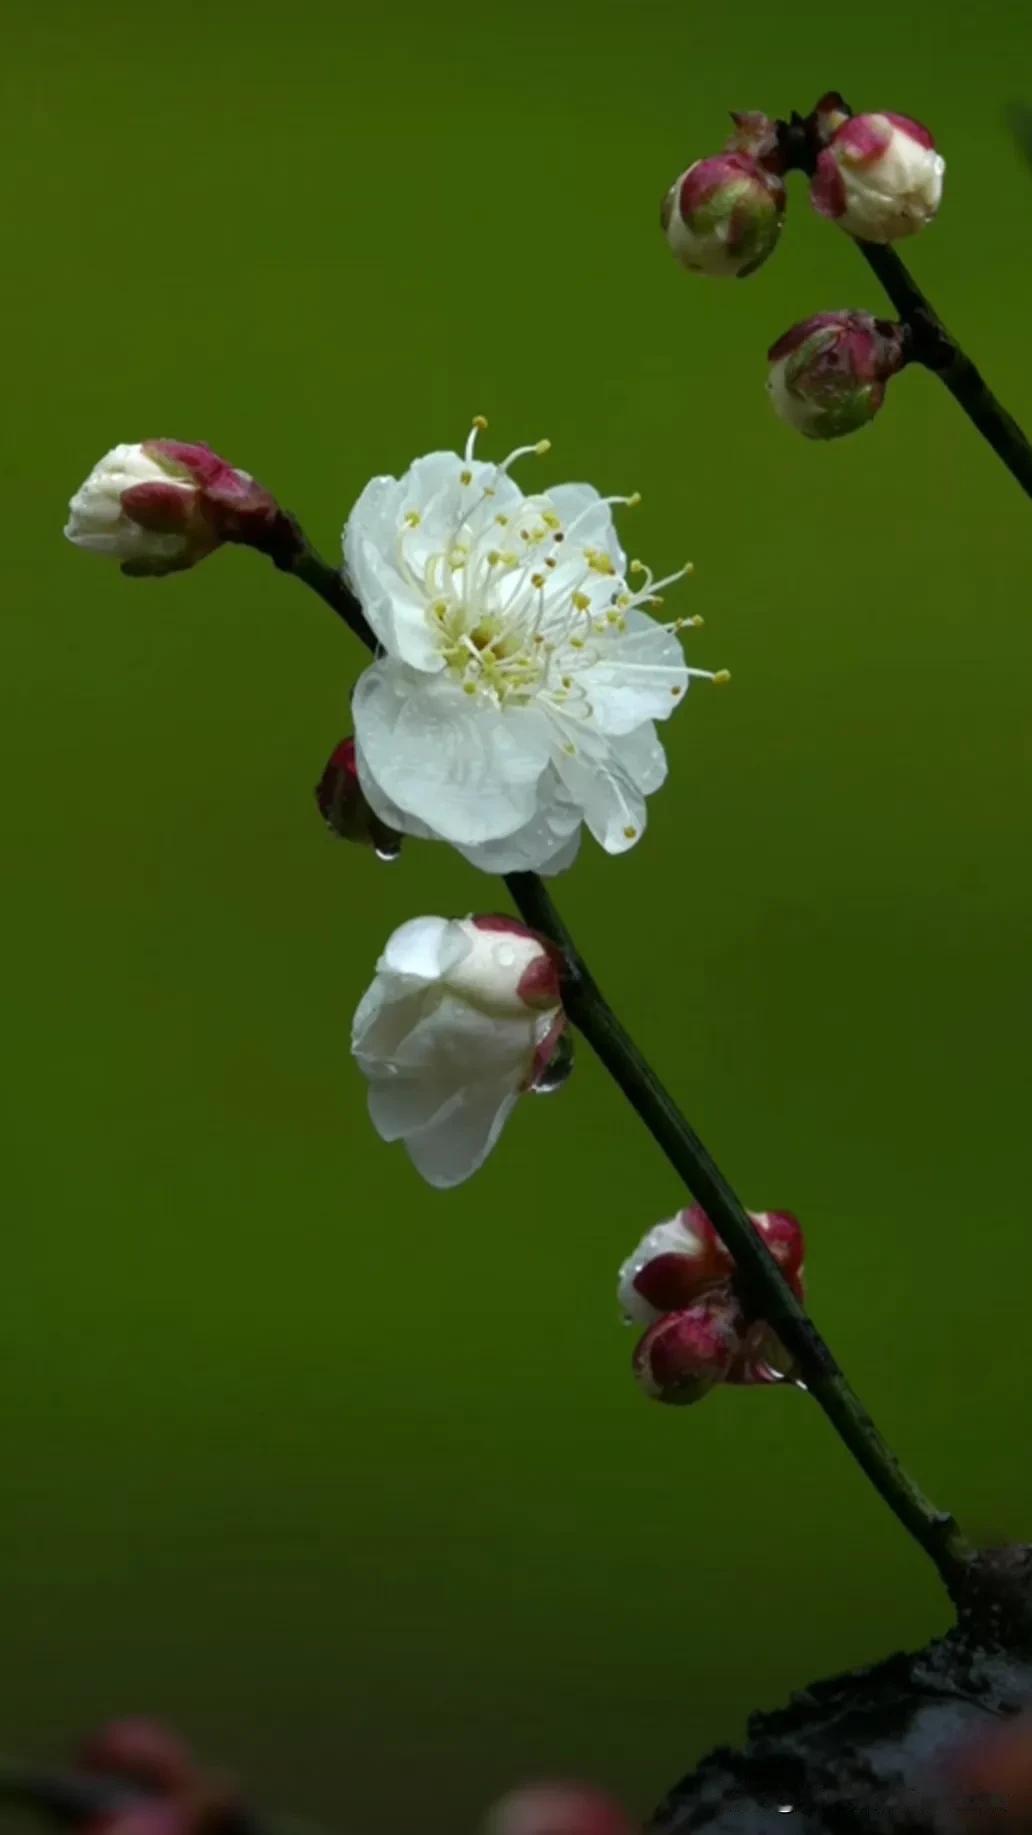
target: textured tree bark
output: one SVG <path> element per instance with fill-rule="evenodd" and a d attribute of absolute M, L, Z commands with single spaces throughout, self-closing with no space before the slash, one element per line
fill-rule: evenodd
<path fill-rule="evenodd" d="M 997 1785 L 974 1784 L 980 1743 L 997 1735 L 1001 1724 L 1032 1704 L 1032 1548 L 1014 1547 L 980 1556 L 958 1602 L 958 1624 L 947 1636 L 912 1654 L 897 1654 L 872 1667 L 817 1683 L 795 1695 L 784 1709 L 752 1715 L 743 1748 L 715 1750 L 672 1790 L 649 1825 L 654 1835 L 858 1835 L 972 1835 L 981 1830 L 1032 1830 L 1032 1753 L 1018 1767 L 1031 1792 L 1025 1804 L 1014 1798 L 1014 1767 L 1000 1768 Z"/>

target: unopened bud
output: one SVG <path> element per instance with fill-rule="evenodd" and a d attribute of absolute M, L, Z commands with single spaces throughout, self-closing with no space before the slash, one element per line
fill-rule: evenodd
<path fill-rule="evenodd" d="M 717 1384 L 725 1380 L 741 1350 L 745 1326 L 740 1307 L 729 1291 L 717 1288 L 685 1310 L 666 1315 L 651 1326 L 638 1343 L 633 1356 L 633 1369 L 637 1382 L 648 1396 L 666 1404 L 689 1405 L 701 1399 Z"/>
<path fill-rule="evenodd" d="M 296 529 L 272 496 L 244 472 L 234 468 L 204 445 L 159 439 L 117 446 L 100 460 L 71 501 L 65 535 L 74 545 L 112 556 L 130 576 L 157 576 L 189 569 L 226 541 L 254 546 L 281 559 L 300 544 Z"/>
<path fill-rule="evenodd" d="M 650 1230 L 619 1270 L 618 1297 L 625 1316 L 631 1322 L 648 1324 L 667 1313 L 677 1312 L 720 1283 L 725 1283 L 734 1275 L 734 1260 L 702 1208 L 696 1204 Z M 802 1297 L 802 1280 L 805 1246 L 802 1228 L 793 1214 L 779 1211 L 751 1212 L 747 1214 L 798 1297 Z"/>
<path fill-rule="evenodd" d="M 810 194 L 815 208 L 857 239 L 885 244 L 918 232 L 934 218 L 941 202 L 945 164 L 928 130 L 908 117 L 891 113 L 870 113 L 837 120 L 834 109 L 818 116 L 818 130 L 828 142 L 818 157 Z"/>
<path fill-rule="evenodd" d="M 794 326 L 773 345 L 768 354 L 772 365 L 767 384 L 773 407 L 781 419 L 808 438 L 828 440 L 859 429 L 873 419 L 883 403 L 887 381 L 904 365 L 904 341 L 902 327 L 860 311 L 822 312 Z"/>
<path fill-rule="evenodd" d="M 781 149 L 777 123 L 761 111 L 731 111 L 734 130 L 726 145 L 726 151 L 744 153 L 758 161 L 768 173 L 779 174 L 784 168 L 784 157 Z"/>
<path fill-rule="evenodd" d="M 646 1325 L 666 1314 L 685 1308 L 715 1283 L 726 1280 L 733 1271 L 733 1261 L 704 1212 L 697 1206 L 687 1208 L 649 1231 L 621 1267 L 617 1294 L 626 1319 Z"/>
<path fill-rule="evenodd" d="M 797 1297 L 802 1298 L 804 1289 L 803 1282 L 805 1254 L 805 1240 L 801 1225 L 795 1214 L 779 1211 L 749 1212 L 752 1221 Z"/>
<path fill-rule="evenodd" d="M 378 818 L 367 802 L 360 783 L 356 764 L 354 739 L 348 737 L 336 747 L 326 766 L 315 791 L 318 808 L 329 829 L 339 837 L 373 847 L 380 860 L 395 860 L 400 852 L 402 837 Z"/>
<path fill-rule="evenodd" d="M 572 1782 L 546 1782 L 515 1790 L 497 1802 L 488 1813 L 482 1826 L 482 1835 L 636 1835 L 630 1819 L 617 1801 L 593 1786 Z"/>
<path fill-rule="evenodd" d="M 660 221 L 674 255 L 686 269 L 715 277 L 746 277 L 760 267 L 774 250 L 782 228 L 786 197 L 783 183 L 777 175 L 764 169 L 756 158 L 745 152 L 729 151 L 694 163 L 671 187 L 663 201 Z"/>
<path fill-rule="evenodd" d="M 176 1794 L 193 1785 L 197 1775 L 194 1759 L 188 1746 L 174 1731 L 157 1721 L 138 1716 L 109 1722 L 88 1737 L 79 1755 L 82 1769 L 121 1780 L 157 1794 Z"/>

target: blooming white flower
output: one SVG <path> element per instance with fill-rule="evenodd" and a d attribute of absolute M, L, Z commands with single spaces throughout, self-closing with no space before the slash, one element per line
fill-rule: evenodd
<path fill-rule="evenodd" d="M 691 676 L 709 673 L 686 668 L 676 632 L 688 619 L 662 626 L 645 611 L 662 587 L 640 563 L 630 563 L 641 584 L 631 589 L 610 506 L 637 498 L 601 498 L 589 484 L 566 485 L 526 497 L 509 473 L 516 458 L 548 450 L 548 441 L 519 449 L 498 465 L 475 457 L 478 418 L 462 455 L 440 451 L 416 460 L 402 478 L 376 477 L 358 499 L 343 534 L 346 571 L 383 652 L 360 679 L 353 698 L 357 761 L 364 793 L 381 820 L 404 833 L 451 842 L 475 865 L 495 873 L 528 868 L 557 873 L 574 859 L 583 821 L 608 852 L 622 852 L 638 839 L 645 825 L 645 798 L 665 780 L 666 760 L 654 727 L 679 705 Z"/>
<path fill-rule="evenodd" d="M 417 1169 L 430 1184 L 443 1189 L 461 1183 L 476 1171 L 490 1152 L 520 1094 L 532 1088 L 548 1066 L 565 1027 L 556 964 L 541 940 L 513 919 L 485 917 L 452 920 L 429 915 L 408 921 L 392 935 L 377 965 L 375 979 L 359 1005 L 353 1022 L 352 1051 L 369 1084 L 369 1109 L 374 1125 L 384 1141 L 402 1140 Z"/>
<path fill-rule="evenodd" d="M 941 203 L 945 165 L 927 128 L 905 116 L 885 112 L 842 118 L 818 157 L 810 194 L 815 208 L 856 238 L 884 244 L 917 232 L 933 220 Z M 829 127 L 839 118 L 832 113 Z"/>
<path fill-rule="evenodd" d="M 184 465 L 162 450 L 166 441 L 117 445 L 99 461 L 70 502 L 65 536 L 77 546 L 113 556 L 130 572 L 156 574 L 177 571 L 192 564 L 216 544 L 198 515 L 200 495 L 197 482 Z"/>

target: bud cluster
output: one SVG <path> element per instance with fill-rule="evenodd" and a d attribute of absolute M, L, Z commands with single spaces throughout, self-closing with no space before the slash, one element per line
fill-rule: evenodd
<path fill-rule="evenodd" d="M 791 1360 L 768 1325 L 749 1313 L 736 1288 L 734 1262 L 702 1208 L 694 1205 L 649 1231 L 620 1270 L 618 1294 L 627 1321 L 649 1327 L 634 1349 L 633 1374 L 647 1395 L 659 1401 L 683 1405 L 701 1400 L 716 1384 L 755 1385 L 792 1380 Z M 803 1299 L 805 1239 L 799 1221 L 789 1212 L 768 1211 L 748 1214 L 792 1290 Z"/>
<path fill-rule="evenodd" d="M 716 277 L 747 278 L 770 257 L 780 237 L 786 205 L 785 174 L 796 168 L 808 173 L 814 210 L 860 241 L 885 245 L 923 229 L 933 220 L 941 202 L 945 164 L 928 129 L 908 116 L 887 112 L 853 115 L 840 95 L 830 91 L 807 116 L 780 123 L 757 111 L 732 114 L 734 133 L 722 152 L 689 165 L 667 192 L 661 211 L 662 227 L 672 251 L 684 268 Z M 777 415 L 807 438 L 828 440 L 856 430 L 872 419 L 883 403 L 886 384 L 910 357 L 905 327 L 857 311 L 818 313 L 792 328 L 772 347 L 769 395 Z"/>

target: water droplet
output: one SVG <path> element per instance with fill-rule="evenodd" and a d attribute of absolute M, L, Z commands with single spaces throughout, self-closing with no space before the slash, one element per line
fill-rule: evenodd
<path fill-rule="evenodd" d="M 778 1814 L 786 1815 L 794 1812 L 795 1806 L 790 1803 L 786 1804 L 777 1805 Z"/>
<path fill-rule="evenodd" d="M 553 1093 L 564 1085 L 572 1072 L 574 1061 L 574 1047 L 571 1032 L 567 1029 L 562 1035 L 552 1058 L 531 1087 L 530 1094 L 548 1094 Z"/>
<path fill-rule="evenodd" d="M 375 848 L 375 857 L 380 861 L 388 863 L 392 863 L 398 859 L 400 855 L 400 844 L 389 848 L 385 847 L 379 847 Z"/>

